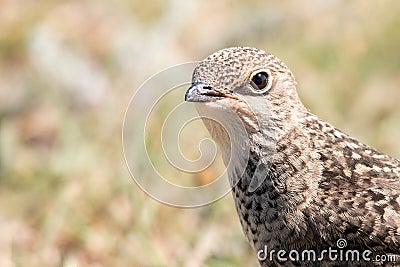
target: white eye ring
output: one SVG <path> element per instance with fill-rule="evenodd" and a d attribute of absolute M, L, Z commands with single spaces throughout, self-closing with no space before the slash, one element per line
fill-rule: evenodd
<path fill-rule="evenodd" d="M 267 92 L 271 87 L 272 85 L 273 78 L 269 69 L 260 69 L 258 70 L 253 72 L 250 76 L 250 83 L 253 89 L 254 89 L 253 92 L 260 94 Z"/>

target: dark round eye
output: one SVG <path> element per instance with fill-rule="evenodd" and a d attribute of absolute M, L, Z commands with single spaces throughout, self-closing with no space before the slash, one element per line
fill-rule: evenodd
<path fill-rule="evenodd" d="M 252 82 L 253 87 L 256 89 L 260 89 L 260 90 L 265 88 L 268 84 L 268 80 L 269 76 L 266 72 L 259 72 L 253 76 L 251 80 Z"/>

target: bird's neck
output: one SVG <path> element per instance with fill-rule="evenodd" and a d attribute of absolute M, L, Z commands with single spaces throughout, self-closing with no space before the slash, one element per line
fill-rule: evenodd
<path fill-rule="evenodd" d="M 246 98 L 246 104 L 253 107 L 251 111 L 225 110 L 222 113 L 220 109 L 216 110 L 202 104 L 197 106 L 198 112 L 202 115 L 204 123 L 211 135 L 213 139 L 218 145 L 222 153 L 223 161 L 227 168 L 229 178 L 232 186 L 236 184 L 240 179 L 248 180 L 247 183 L 255 177 L 256 187 L 258 182 L 264 181 L 265 175 L 265 168 L 269 168 L 273 162 L 273 158 L 277 151 L 277 145 L 280 140 L 285 138 L 288 133 L 292 131 L 305 115 L 307 111 L 301 103 L 296 103 L 295 107 L 288 105 L 282 108 L 285 103 L 279 103 L 279 105 L 267 104 L 266 99 L 254 98 Z M 293 100 L 289 103 L 295 103 Z"/>
<path fill-rule="evenodd" d="M 228 173 L 230 173 L 230 181 L 232 185 L 236 184 L 240 178 L 243 186 L 249 187 L 248 190 L 252 191 L 263 183 L 268 181 L 275 183 L 274 179 L 279 179 L 279 183 L 285 183 L 282 177 L 277 177 L 270 175 L 270 170 L 275 167 L 281 169 L 287 160 L 280 157 L 286 156 L 281 150 L 280 144 L 287 143 L 288 136 L 293 134 L 297 129 L 301 129 L 304 118 L 309 113 L 300 102 L 298 104 L 284 108 L 280 105 L 269 105 L 267 109 L 263 109 L 263 111 L 267 110 L 267 113 L 255 114 L 258 118 L 257 123 L 258 128 L 248 128 L 247 137 L 247 141 L 238 137 L 235 142 L 232 142 L 232 147 L 239 147 L 244 145 L 248 146 L 248 154 L 242 154 L 240 159 L 235 159 L 234 164 L 228 167 Z M 305 139 L 302 145 L 308 146 L 307 142 Z"/>

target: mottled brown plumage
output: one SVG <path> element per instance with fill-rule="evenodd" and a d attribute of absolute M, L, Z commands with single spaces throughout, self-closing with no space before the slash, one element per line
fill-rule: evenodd
<path fill-rule="evenodd" d="M 317 251 L 337 246 L 336 241 L 341 238 L 348 240 L 347 249 L 370 250 L 377 254 L 395 255 L 400 261 L 400 161 L 376 151 L 321 120 L 306 109 L 298 98 L 294 76 L 284 63 L 269 53 L 253 48 L 226 48 L 208 57 L 198 65 L 193 74 L 193 84 L 186 94 L 186 101 L 195 102 L 200 114 L 217 113 L 224 118 L 224 127 L 231 128 L 226 131 L 221 124 L 210 120 L 204 120 L 205 125 L 221 148 L 225 164 L 232 160 L 228 173 L 237 210 L 244 232 L 256 252 L 266 247 L 270 250 L 300 250 L 313 249 Z M 261 266 L 322 266 L 372 266 L 377 263 L 368 262 L 302 261 L 279 261 L 275 259 L 260 261 Z M 248 146 L 249 154 L 231 156 L 231 146 L 243 148 Z M 228 132 L 234 133 L 238 124 L 244 125 L 247 133 L 236 136 L 227 136 Z M 261 74 L 268 84 L 260 89 L 255 74 Z M 231 109 L 239 116 L 239 121 L 227 113 Z"/>

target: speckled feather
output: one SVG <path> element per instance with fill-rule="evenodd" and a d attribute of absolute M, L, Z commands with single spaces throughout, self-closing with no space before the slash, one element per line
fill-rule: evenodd
<path fill-rule="evenodd" d="M 230 96 L 216 100 L 217 105 L 211 106 L 207 103 L 197 103 L 198 110 L 211 109 L 215 112 L 224 112 L 218 107 L 223 106 L 233 109 L 245 123 L 249 136 L 250 154 L 244 174 L 234 169 L 230 172 L 230 181 L 233 187 L 233 195 L 240 220 L 245 234 L 256 251 L 267 245 L 269 249 L 284 249 L 288 251 L 295 249 L 326 249 L 330 246 L 335 247 L 338 239 L 343 238 L 347 240 L 349 248 L 400 255 L 400 161 L 370 148 L 318 118 L 307 110 L 298 98 L 294 76 L 285 64 L 273 55 L 254 48 L 243 47 L 223 49 L 208 57 L 198 65 L 193 74 L 193 82 L 202 82 L 216 91 Z M 273 80 L 271 89 L 261 95 L 249 90 L 250 75 L 259 69 L 266 69 L 270 71 Z M 216 142 L 221 146 L 225 162 L 229 162 L 230 152 L 226 134 L 216 122 L 204 121 Z M 335 262 L 280 262 L 262 261 L 261 266 L 291 265 L 312 266 L 333 266 Z M 248 189 L 257 166 L 266 165 L 263 183 L 254 191 Z M 252 106 L 253 101 L 261 101 L 267 106 Z"/>

